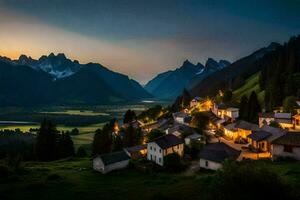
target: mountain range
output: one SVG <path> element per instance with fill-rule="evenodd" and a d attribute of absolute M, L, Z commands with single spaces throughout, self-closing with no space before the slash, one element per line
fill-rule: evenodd
<path fill-rule="evenodd" d="M 216 61 L 210 57 L 203 66 L 201 63 L 194 64 L 187 60 L 183 62 L 183 63 L 178 69 L 172 70 L 159 74 L 145 85 L 145 89 L 155 97 L 161 99 L 166 99 L 170 100 L 174 99 L 180 95 L 185 88 L 191 88 L 206 77 L 230 65 L 230 62 L 225 60 Z"/>
<path fill-rule="evenodd" d="M 55 55 L 52 53 L 47 56 L 41 56 L 38 60 L 22 55 L 16 61 L 5 57 L 0 57 L 0 106 L 24 106 L 52 104 L 102 104 L 117 103 L 131 101 L 136 101 L 153 97 L 139 83 L 131 79 L 127 76 L 110 70 L 100 64 L 95 63 L 81 64 L 77 61 L 73 61 L 69 59 L 62 53 Z"/>
<path fill-rule="evenodd" d="M 262 68 L 261 60 L 265 57 L 264 56 L 276 50 L 276 49 L 282 45 L 273 42 L 269 46 L 261 48 L 249 55 L 240 59 L 239 59 L 228 66 L 214 73 L 207 76 L 200 81 L 197 82 L 189 88 L 189 92 L 190 92 L 192 96 L 200 96 L 215 95 L 219 89 L 236 88 L 244 84 L 245 80 L 255 73 L 259 72 Z"/>

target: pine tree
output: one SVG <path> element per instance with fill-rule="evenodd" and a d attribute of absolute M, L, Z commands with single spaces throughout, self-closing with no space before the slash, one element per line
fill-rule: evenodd
<path fill-rule="evenodd" d="M 257 123 L 258 119 L 258 113 L 261 112 L 261 107 L 257 98 L 257 96 L 255 92 L 253 90 L 252 92 L 249 99 L 248 108 L 248 117 L 249 121 L 256 123 Z"/>
<path fill-rule="evenodd" d="M 184 108 L 188 106 L 189 106 L 190 102 L 192 99 L 192 98 L 189 92 L 185 89 L 183 90 L 182 99 L 182 103 L 181 101 L 182 105 L 183 109 Z"/>
<path fill-rule="evenodd" d="M 120 136 L 116 136 L 113 140 L 113 144 L 112 151 L 119 151 L 123 149 L 123 144 L 122 140 Z"/>
<path fill-rule="evenodd" d="M 129 123 L 137 119 L 136 115 L 134 111 L 129 109 L 129 111 L 128 109 L 124 115 L 123 123 L 125 123 L 123 124 Z"/>
<path fill-rule="evenodd" d="M 243 95 L 241 98 L 239 106 L 239 117 L 244 120 L 248 120 L 248 100 L 247 96 Z"/>
<path fill-rule="evenodd" d="M 56 144 L 58 137 L 58 132 L 55 125 L 52 122 L 45 119 L 44 119 L 39 130 L 37 134 L 37 140 L 35 148 L 36 149 L 36 153 L 38 160 L 45 161 L 50 161 L 55 159 L 55 152 Z"/>

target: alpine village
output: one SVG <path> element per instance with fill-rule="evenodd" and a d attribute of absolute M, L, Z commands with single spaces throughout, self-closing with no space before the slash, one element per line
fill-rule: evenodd
<path fill-rule="evenodd" d="M 61 53 L 39 54 L 40 58 L 34 58 L 28 55 L 9 56 L 8 54 L 0 56 L 0 200 L 28 199 L 32 200 L 101 199 L 139 199 L 148 200 L 152 199 L 233 200 L 257 200 L 261 199 L 290 200 L 300 200 L 300 35 L 288 35 L 289 39 L 284 42 L 275 41 L 254 50 L 230 61 L 205 57 L 206 63 L 180 57 L 180 66 L 162 70 L 143 85 L 128 76 L 118 72 L 115 68 L 92 62 L 77 61 L 70 58 L 77 56 Z M 145 78 L 148 72 L 146 67 L 133 70 L 144 70 Z M 87 16 L 79 14 L 80 18 L 91 17 L 85 12 Z M 149 49 L 145 54 L 152 55 Z M 0 25 L 2 16 L 0 6 Z M 162 56 L 169 57 L 161 52 Z"/>

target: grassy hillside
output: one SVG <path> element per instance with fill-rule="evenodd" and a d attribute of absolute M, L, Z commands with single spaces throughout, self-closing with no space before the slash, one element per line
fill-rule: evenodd
<path fill-rule="evenodd" d="M 254 91 L 257 93 L 259 101 L 262 103 L 263 103 L 264 99 L 264 91 L 261 91 L 260 87 L 259 86 L 259 74 L 261 73 L 256 73 L 246 80 L 244 85 L 237 89 L 233 91 L 233 100 L 235 101 L 239 101 L 243 95 L 246 95 L 248 98 L 253 90 Z"/>
<path fill-rule="evenodd" d="M 23 171 L 17 176 L 5 181 L 0 178 L 0 199 L 32 199 L 30 200 L 41 199 L 46 200 L 53 199 L 57 200 L 64 199 L 141 199 L 207 199 L 209 183 L 213 180 L 215 174 L 204 172 L 189 176 L 182 174 L 150 173 L 144 173 L 131 169 L 113 172 L 107 175 L 103 175 L 91 169 L 91 161 L 88 159 L 67 159 L 47 163 L 31 162 L 25 163 Z M 256 161 L 258 165 L 265 165 L 271 170 L 275 171 L 282 178 L 295 188 L 299 188 L 300 176 L 299 162 L 285 161 L 280 162 L 262 161 Z"/>

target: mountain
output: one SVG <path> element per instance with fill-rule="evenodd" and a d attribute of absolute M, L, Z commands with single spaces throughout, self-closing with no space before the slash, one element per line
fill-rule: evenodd
<path fill-rule="evenodd" d="M 236 88 L 242 85 L 245 81 L 247 79 L 252 75 L 260 71 L 262 67 L 260 60 L 264 58 L 268 54 L 276 50 L 281 44 L 275 43 L 271 43 L 268 47 L 264 47 L 245 57 L 238 60 L 226 67 L 214 73 L 207 76 L 200 81 L 190 87 L 189 90 L 192 96 L 199 96 L 214 95 L 218 90 L 228 88 Z"/>
<path fill-rule="evenodd" d="M 125 75 L 112 71 L 101 65 L 96 63 L 81 64 L 77 61 L 73 61 L 69 59 L 63 54 L 54 55 L 53 53 L 47 56 L 43 56 L 37 60 L 31 58 L 22 54 L 16 61 L 5 57 L 0 57 L 0 106 L 17 105 L 24 106 L 48 104 L 105 104 L 139 100 L 152 97 L 139 83 Z"/>
<path fill-rule="evenodd" d="M 221 60 L 218 62 L 211 58 L 209 58 L 206 63 L 205 66 L 200 63 L 198 63 L 195 65 L 187 60 L 178 68 L 174 70 L 165 72 L 158 75 L 147 83 L 145 86 L 145 89 L 154 96 L 161 99 L 174 99 L 181 94 L 184 88 L 189 88 L 191 84 L 196 84 L 197 82 L 210 74 L 222 69 L 231 63 L 227 62 L 229 61 Z"/>

